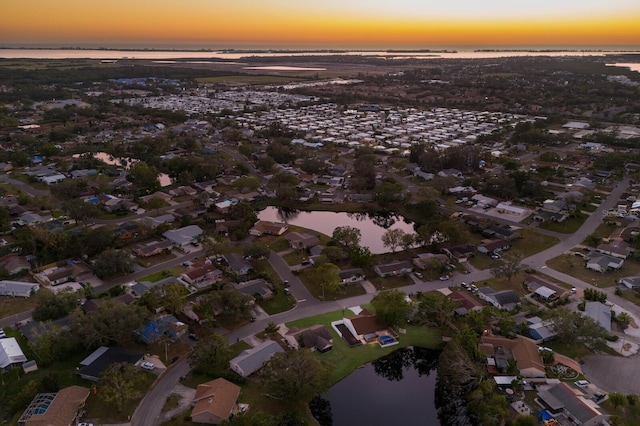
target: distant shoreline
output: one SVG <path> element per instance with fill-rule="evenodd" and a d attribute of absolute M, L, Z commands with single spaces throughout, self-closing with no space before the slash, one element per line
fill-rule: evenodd
<path fill-rule="evenodd" d="M 624 52 L 637 53 L 640 49 L 628 48 L 624 49 L 616 48 L 538 48 L 494 48 L 458 49 L 391 49 L 377 48 L 331 49 L 248 49 L 226 48 L 217 49 L 207 48 L 161 48 L 147 47 L 143 48 L 109 47 L 90 47 L 68 46 L 47 47 L 35 46 L 0 46 L 0 50 L 41 50 L 64 51 L 119 51 L 142 52 L 189 52 L 251 54 L 316 53 L 342 53 L 354 51 L 363 52 L 385 52 L 390 54 L 399 53 L 456 53 L 460 51 L 477 52 L 492 52 L 550 53 L 556 52 L 579 53 L 587 53 L 592 52 L 603 53 L 612 52 L 619 53 Z"/>

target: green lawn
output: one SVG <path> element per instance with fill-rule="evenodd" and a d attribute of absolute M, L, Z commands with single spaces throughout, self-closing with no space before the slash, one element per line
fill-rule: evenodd
<path fill-rule="evenodd" d="M 303 261 L 308 259 L 308 257 L 306 253 L 302 252 L 296 250 L 296 251 L 291 252 L 284 255 L 283 258 L 288 265 L 291 266 L 298 265 Z"/>
<path fill-rule="evenodd" d="M 575 233 L 582 225 L 586 219 L 586 216 L 582 215 L 578 217 L 572 217 L 568 219 L 561 223 L 553 222 L 545 222 L 540 224 L 539 227 L 545 229 L 561 233 L 565 233 L 570 234 Z"/>
<path fill-rule="evenodd" d="M 611 234 L 617 227 L 613 222 L 601 222 L 593 233 L 593 235 L 597 236 L 601 238 L 609 238 Z M 587 245 L 589 244 L 584 244 Z"/>
<path fill-rule="evenodd" d="M 441 342 L 440 335 L 436 330 L 425 327 L 406 325 L 407 334 L 400 334 L 400 344 L 382 349 L 378 344 L 366 345 L 350 348 L 346 344 L 331 327 L 331 322 L 353 314 L 350 310 L 346 309 L 294 321 L 285 325 L 290 328 L 294 326 L 302 328 L 317 324 L 323 324 L 329 329 L 333 337 L 333 349 L 326 353 L 316 353 L 317 357 L 330 365 L 332 382 L 335 383 L 347 376 L 354 370 L 360 366 L 375 360 L 396 350 L 401 347 L 416 346 L 428 348 L 438 348 Z"/>
<path fill-rule="evenodd" d="M 557 238 L 542 234 L 532 229 L 521 229 L 519 232 L 522 238 L 513 241 L 512 246 L 509 252 L 516 252 L 520 254 L 524 257 L 527 257 L 547 249 L 553 246 L 559 242 Z"/>
<path fill-rule="evenodd" d="M 569 255 L 561 255 L 546 262 L 548 266 L 558 271 L 569 275 L 597 287 L 610 287 L 616 284 L 618 280 L 626 276 L 631 276 L 640 273 L 640 262 L 633 260 L 626 260 L 620 270 L 605 273 L 601 273 L 587 269 L 584 265 L 584 260 L 580 257 Z"/>
<path fill-rule="evenodd" d="M 278 290 L 275 296 L 269 300 L 263 301 L 258 302 L 259 306 L 263 309 L 270 315 L 272 315 L 292 309 L 295 305 L 295 299 L 291 295 L 286 295 L 282 287 L 278 286 Z"/>
<path fill-rule="evenodd" d="M 309 291 L 315 298 L 322 299 L 323 294 L 322 289 L 315 279 L 314 275 L 315 269 L 313 268 L 308 268 L 300 271 L 297 275 L 298 277 Z M 342 286 L 336 293 L 331 293 L 325 290 L 324 295 L 324 300 L 338 300 L 348 298 L 354 296 L 365 294 L 364 288 L 358 284 Z"/>

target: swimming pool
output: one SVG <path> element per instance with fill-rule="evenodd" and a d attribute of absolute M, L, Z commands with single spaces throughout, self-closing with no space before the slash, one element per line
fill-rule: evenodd
<path fill-rule="evenodd" d="M 379 343 L 382 345 L 386 345 L 391 344 L 396 342 L 396 338 L 395 340 L 393 337 L 386 335 L 384 335 L 379 337 Z"/>

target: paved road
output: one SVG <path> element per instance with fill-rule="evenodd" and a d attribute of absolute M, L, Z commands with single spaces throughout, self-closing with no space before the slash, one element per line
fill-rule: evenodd
<path fill-rule="evenodd" d="M 46 190 L 42 190 L 34 188 L 28 184 L 19 180 L 13 179 L 5 174 L 0 175 L 0 182 L 5 182 L 10 184 L 19 189 L 28 195 L 32 197 L 44 197 L 50 194 L 50 191 Z"/>
<path fill-rule="evenodd" d="M 186 375 L 191 369 L 186 358 L 184 358 L 169 367 L 162 375 L 160 379 L 155 382 L 151 390 L 145 396 L 137 408 L 132 417 L 131 422 L 131 426 L 148 426 L 161 424 L 161 411 L 167 398 L 179 382 L 181 376 Z"/>

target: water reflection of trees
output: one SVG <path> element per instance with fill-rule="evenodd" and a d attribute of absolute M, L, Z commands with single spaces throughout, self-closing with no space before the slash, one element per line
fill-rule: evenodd
<path fill-rule="evenodd" d="M 373 362 L 374 371 L 380 376 L 392 381 L 401 381 L 404 377 L 404 370 L 410 367 L 414 368 L 420 376 L 424 375 L 428 375 L 437 367 L 438 357 L 438 351 L 417 347 L 409 347 L 400 349 L 392 353 Z"/>
<path fill-rule="evenodd" d="M 382 214 L 378 213 L 358 212 L 347 213 L 347 216 L 354 219 L 358 221 L 367 221 L 369 220 L 376 225 L 381 227 L 387 229 L 394 225 L 397 221 L 401 219 L 400 215 L 394 214 Z"/>
<path fill-rule="evenodd" d="M 294 219 L 300 214 L 300 210 L 287 208 L 285 207 L 280 207 L 277 211 L 277 216 L 281 221 L 286 223 L 290 220 Z"/>

